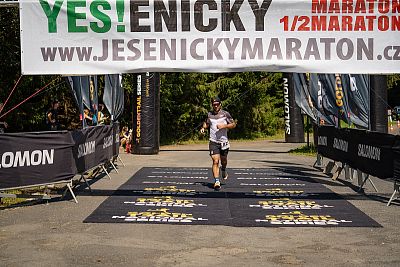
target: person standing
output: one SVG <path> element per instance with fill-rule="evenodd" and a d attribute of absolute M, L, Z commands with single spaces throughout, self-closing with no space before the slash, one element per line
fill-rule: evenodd
<path fill-rule="evenodd" d="M 52 104 L 52 105 L 51 109 L 48 110 L 46 114 L 46 118 L 48 129 L 48 130 L 52 131 L 56 131 L 59 130 L 58 110 L 59 106 L 59 102 L 58 100 L 54 100 Z"/>
<path fill-rule="evenodd" d="M 232 129 L 236 127 L 236 124 L 229 112 L 222 110 L 221 101 L 217 96 L 211 100 L 213 110 L 209 112 L 206 121 L 204 122 L 200 131 L 201 134 L 204 134 L 206 128 L 209 128 L 209 151 L 212 161 L 212 170 L 213 176 L 215 180 L 214 185 L 214 189 L 219 190 L 221 186 L 220 178 L 220 173 L 219 164 L 221 161 L 221 175 L 224 180 L 228 178 L 228 174 L 226 170 L 227 162 L 227 158 L 230 146 L 227 133 L 228 129 Z"/>
<path fill-rule="evenodd" d="M 98 113 L 98 125 L 105 125 L 106 120 L 107 118 L 104 113 L 103 111 L 104 109 L 104 104 L 99 104 Z"/>

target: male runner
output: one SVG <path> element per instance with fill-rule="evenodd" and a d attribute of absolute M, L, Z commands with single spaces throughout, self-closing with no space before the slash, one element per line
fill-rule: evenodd
<path fill-rule="evenodd" d="M 221 109 L 221 101 L 218 97 L 212 98 L 212 103 L 213 111 L 209 112 L 207 119 L 204 123 L 200 131 L 203 134 L 206 128 L 210 128 L 209 135 L 209 149 L 213 164 L 212 165 L 212 170 L 215 181 L 214 185 L 214 189 L 219 190 L 221 186 L 219 178 L 219 163 L 221 160 L 221 174 L 223 179 L 228 179 L 228 174 L 226 170 L 227 162 L 227 157 L 229 150 L 230 145 L 228 140 L 227 131 L 228 129 L 232 129 L 236 127 L 236 123 L 231 116 L 227 111 Z"/>

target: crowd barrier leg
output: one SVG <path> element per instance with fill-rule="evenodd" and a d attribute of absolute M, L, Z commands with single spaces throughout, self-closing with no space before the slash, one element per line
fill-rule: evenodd
<path fill-rule="evenodd" d="M 118 173 L 119 173 L 116 167 L 113 163 L 111 159 L 110 161 L 109 161 L 112 166 L 118 175 Z"/>
<path fill-rule="evenodd" d="M 90 192 L 92 192 L 91 186 L 90 185 L 87 181 L 87 180 L 83 174 L 81 174 L 81 176 L 79 180 L 78 179 L 78 183 L 82 181 L 80 180 L 83 180 L 89 189 Z"/>
<path fill-rule="evenodd" d="M 120 162 L 121 160 L 121 162 L 125 168 L 125 165 L 120 156 L 119 154 L 117 157 Z"/>
<path fill-rule="evenodd" d="M 109 178 L 111 181 L 111 177 L 108 172 L 103 163 L 102 168 L 103 170 Z"/>
<path fill-rule="evenodd" d="M 349 168 L 351 167 L 347 164 L 344 165 L 345 176 L 345 180 L 352 180 L 353 172 L 352 168 Z"/>
<path fill-rule="evenodd" d="M 338 167 L 332 177 L 332 180 L 337 180 L 339 177 L 343 169 L 345 164 L 343 163 L 342 162 L 342 166 L 338 166 Z"/>
<path fill-rule="evenodd" d="M 359 190 L 356 192 L 361 192 L 362 189 L 363 191 L 363 187 L 367 181 L 369 181 L 376 192 L 378 192 L 378 190 L 375 185 L 370 178 L 370 176 L 369 174 L 365 174 L 360 171 L 358 171 L 359 173 L 358 179 L 359 183 L 361 180 L 361 184 L 359 186 Z"/>
<path fill-rule="evenodd" d="M 397 199 L 399 197 L 396 197 L 396 194 L 400 194 L 400 184 L 396 181 L 398 180 L 395 180 L 394 185 L 394 190 L 392 195 L 387 204 L 387 206 L 389 206 L 393 200 Z"/>
<path fill-rule="evenodd" d="M 317 157 L 315 163 L 313 165 L 314 168 L 322 168 L 323 166 L 323 156 L 317 153 Z"/>
<path fill-rule="evenodd" d="M 71 180 L 66 184 L 67 188 L 64 191 L 61 198 L 64 198 L 65 197 L 67 192 L 69 191 L 75 202 L 76 203 L 78 204 L 78 201 L 73 191 L 72 186 L 72 180 Z"/>
<path fill-rule="evenodd" d="M 324 171 L 322 172 L 327 175 L 332 175 L 332 171 L 335 165 L 335 161 L 329 161 L 325 167 Z"/>

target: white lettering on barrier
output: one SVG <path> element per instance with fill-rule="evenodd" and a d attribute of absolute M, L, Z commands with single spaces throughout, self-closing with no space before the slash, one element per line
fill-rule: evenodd
<path fill-rule="evenodd" d="M 113 135 L 111 135 L 104 138 L 104 140 L 103 149 L 107 148 L 113 145 Z"/>
<path fill-rule="evenodd" d="M 54 148 L 49 150 L 39 150 L 27 151 L 5 152 L 0 156 L 0 168 L 11 168 L 22 167 L 42 165 L 50 165 L 54 164 Z"/>
<path fill-rule="evenodd" d="M 80 158 L 89 154 L 95 153 L 95 141 L 91 141 L 87 142 L 78 146 L 78 158 Z"/>
<path fill-rule="evenodd" d="M 318 145 L 323 146 L 327 146 L 327 136 L 318 136 Z"/>
<path fill-rule="evenodd" d="M 336 138 L 334 138 L 333 148 L 346 152 L 348 152 L 348 142 L 344 140 Z"/>
<path fill-rule="evenodd" d="M 381 157 L 380 159 L 381 150 L 380 148 L 368 145 L 363 144 L 359 144 L 358 147 L 358 156 L 378 161 L 380 161 Z"/>

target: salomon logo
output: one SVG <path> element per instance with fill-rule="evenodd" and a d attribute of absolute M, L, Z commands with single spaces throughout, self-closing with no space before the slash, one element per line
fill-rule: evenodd
<path fill-rule="evenodd" d="M 9 152 L 5 152 L 1 155 L 0 168 L 12 168 L 29 166 L 46 165 L 50 165 L 54 163 L 54 149 L 49 150 L 43 150 L 23 151 Z"/>
<path fill-rule="evenodd" d="M 111 135 L 104 138 L 104 140 L 103 149 L 107 148 L 113 145 L 113 135 Z"/>
<path fill-rule="evenodd" d="M 78 158 L 80 158 L 89 154 L 95 153 L 95 141 L 92 141 L 79 145 L 78 150 Z"/>
<path fill-rule="evenodd" d="M 380 161 L 381 148 L 376 147 L 363 144 L 359 144 L 358 147 L 358 156 L 378 161 Z"/>
<path fill-rule="evenodd" d="M 344 140 L 336 138 L 334 138 L 333 148 L 346 152 L 348 152 L 348 142 Z"/>
<path fill-rule="evenodd" d="M 284 78 L 284 109 L 285 117 L 284 115 L 285 127 L 285 133 L 289 135 L 291 134 L 290 119 L 290 114 L 289 95 L 289 87 L 288 82 L 289 82 L 287 78 Z"/>
<path fill-rule="evenodd" d="M 323 146 L 327 146 L 327 136 L 318 136 L 318 145 Z"/>

